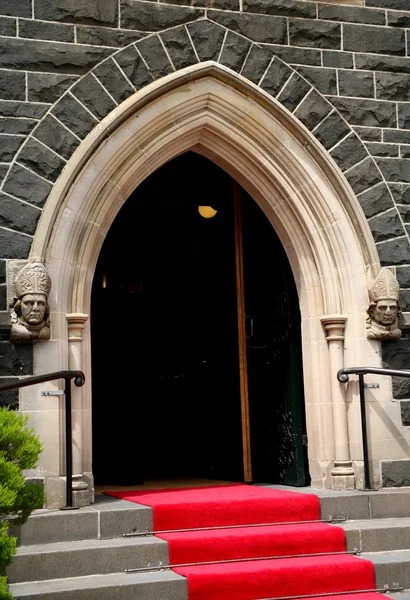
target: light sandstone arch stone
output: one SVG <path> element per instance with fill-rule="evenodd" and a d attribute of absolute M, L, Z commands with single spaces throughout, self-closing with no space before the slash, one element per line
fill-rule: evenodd
<path fill-rule="evenodd" d="M 135 188 L 150 174 L 167 161 L 190 149 L 208 157 L 232 175 L 249 193 L 267 215 L 286 249 L 297 285 L 301 310 L 306 407 L 309 443 L 310 473 L 314 487 L 352 487 L 355 475 L 357 487 L 361 485 L 361 459 L 358 402 L 346 403 L 344 389 L 336 382 L 336 368 L 363 363 L 379 366 L 378 344 L 367 340 L 365 330 L 365 316 L 367 304 L 367 277 L 375 275 L 381 265 L 368 224 L 353 191 L 332 159 L 307 128 L 277 101 L 248 80 L 220 64 L 210 61 L 192 66 L 157 80 L 127 99 L 101 121 L 74 153 L 50 194 L 34 239 L 30 255 L 44 259 L 53 281 L 51 297 L 53 338 L 48 351 L 48 369 L 81 368 L 86 374 L 86 385 L 74 393 L 74 466 L 77 474 L 90 482 L 91 462 L 91 410 L 90 325 L 88 321 L 93 273 L 104 238 L 120 208 Z M 58 477 L 61 471 L 62 450 L 46 458 L 48 472 Z M 378 394 L 386 392 L 383 383 Z M 79 481 L 78 490 L 86 487 Z M 349 400 L 357 400 L 350 392 Z"/>

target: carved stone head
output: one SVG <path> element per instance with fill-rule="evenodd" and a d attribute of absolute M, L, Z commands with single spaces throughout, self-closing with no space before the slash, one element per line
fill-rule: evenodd
<path fill-rule="evenodd" d="M 25 342 L 39 340 L 46 340 L 50 338 L 50 327 L 49 316 L 50 310 L 48 302 L 48 298 L 51 287 L 51 280 L 46 268 L 42 263 L 35 261 L 31 261 L 21 269 L 15 279 L 16 297 L 13 304 L 11 336 L 11 340 L 15 342 Z"/>
<path fill-rule="evenodd" d="M 384 267 L 376 278 L 370 291 L 370 303 L 368 309 L 367 336 L 371 339 L 396 339 L 401 337 L 401 332 L 398 328 L 398 318 L 400 313 L 399 302 L 399 294 L 400 290 L 398 282 L 392 272 Z"/>

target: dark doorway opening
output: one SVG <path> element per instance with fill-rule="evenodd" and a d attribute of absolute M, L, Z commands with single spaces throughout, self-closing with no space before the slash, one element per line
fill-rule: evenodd
<path fill-rule="evenodd" d="M 239 204 L 235 204 L 232 179 L 212 162 L 192 151 L 165 164 L 138 187 L 119 212 L 104 242 L 95 273 L 92 294 L 93 467 L 96 484 L 137 485 L 148 479 L 174 477 L 244 481 L 244 419 L 249 421 L 252 481 L 305 485 L 308 481 L 306 458 L 299 310 L 296 289 L 284 250 L 268 220 L 256 204 L 243 190 L 239 190 Z M 238 243 L 234 223 L 239 205 L 241 210 L 243 291 L 245 311 L 243 315 L 245 339 L 238 335 Z M 239 353 L 244 344 L 246 348 L 249 397 L 249 411 L 244 415 Z M 197 209 L 210 206 L 216 213 L 205 219 Z"/>

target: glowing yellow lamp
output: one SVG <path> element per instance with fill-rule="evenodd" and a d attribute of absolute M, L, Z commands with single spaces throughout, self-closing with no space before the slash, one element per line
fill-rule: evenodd
<path fill-rule="evenodd" d="M 216 215 L 217 211 L 218 210 L 216 210 L 210 206 L 205 206 L 201 205 L 199 206 L 198 207 L 198 211 L 200 215 L 204 218 L 208 219 L 213 217 Z"/>

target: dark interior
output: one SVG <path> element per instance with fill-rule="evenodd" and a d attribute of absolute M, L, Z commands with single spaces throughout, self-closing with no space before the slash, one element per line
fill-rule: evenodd
<path fill-rule="evenodd" d="M 189 152 L 168 163 L 145 180 L 135 191 L 118 214 L 103 245 L 95 274 L 92 296 L 93 464 L 96 484 L 137 485 L 148 479 L 171 477 L 197 477 L 243 481 L 243 463 L 238 348 L 238 336 L 233 193 L 233 181 L 224 171 L 200 155 Z M 260 481 L 283 481 L 278 454 L 281 450 L 280 412 L 286 415 L 293 400 L 288 398 L 288 373 L 291 368 L 290 331 L 291 312 L 300 336 L 297 295 L 285 253 L 270 224 L 255 203 L 242 190 L 243 240 L 248 346 L 252 456 L 255 478 Z M 211 206 L 217 211 L 213 218 L 203 218 L 197 210 L 200 205 Z M 303 410 L 299 406 L 296 411 L 302 421 Z M 301 340 L 295 338 L 299 353 Z"/>

